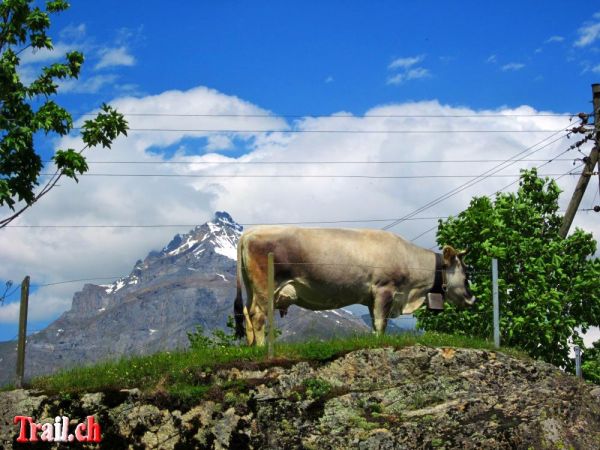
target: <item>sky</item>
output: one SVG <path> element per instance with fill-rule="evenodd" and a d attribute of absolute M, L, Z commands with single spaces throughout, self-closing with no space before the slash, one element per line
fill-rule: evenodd
<path fill-rule="evenodd" d="M 540 166 L 539 172 L 555 178 L 564 192 L 559 203 L 564 210 L 574 188 L 582 154 L 567 148 L 576 140 L 564 138 L 572 114 L 591 111 L 591 83 L 600 82 L 600 8 L 590 3 L 569 7 L 561 1 L 530 2 L 482 2 L 408 1 L 199 2 L 99 1 L 73 1 L 70 9 L 51 18 L 54 51 L 22 52 L 21 79 L 30 81 L 44 64 L 60 61 L 66 52 L 80 49 L 87 57 L 80 78 L 62 83 L 57 101 L 67 108 L 80 126 L 105 101 L 125 114 L 131 129 L 127 138 L 119 138 L 110 149 L 89 149 L 90 175 L 66 181 L 0 233 L 0 289 L 10 279 L 16 287 L 27 274 L 32 278 L 28 331 L 40 330 L 70 307 L 73 296 L 85 283 L 62 283 L 69 280 L 94 279 L 94 283 L 107 283 L 130 272 L 136 260 L 167 244 L 173 235 L 209 220 L 217 210 L 226 210 L 241 224 L 308 222 L 330 226 L 382 228 L 519 154 L 522 159 L 390 229 L 426 248 L 435 247 L 435 218 L 455 215 L 467 207 L 472 196 L 493 195 L 497 190 L 515 191 L 518 169 Z M 598 213 L 584 210 L 600 203 L 597 181 L 593 179 L 573 224 L 599 237 Z M 12 287 L 0 308 L 0 341 L 16 336 L 19 292 Z M 82 148 L 75 132 L 64 138 L 40 136 L 36 143 L 46 161 L 57 148 Z M 72 225 L 175 225 L 170 227 L 120 228 L 68 228 Z M 67 228 L 26 228 L 32 225 L 63 225 Z"/>

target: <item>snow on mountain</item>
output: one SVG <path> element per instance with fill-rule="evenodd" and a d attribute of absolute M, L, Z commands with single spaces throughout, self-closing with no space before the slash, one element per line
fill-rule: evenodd
<path fill-rule="evenodd" d="M 196 227 L 195 229 L 184 235 L 177 234 L 173 239 L 162 251 L 162 253 L 171 256 L 176 256 L 192 250 L 195 256 L 200 256 L 206 249 L 208 245 L 213 248 L 214 252 L 235 261 L 237 258 L 237 243 L 242 232 L 243 227 L 235 222 L 227 212 L 217 212 L 212 220 L 201 226 Z"/>
<path fill-rule="evenodd" d="M 243 231 L 243 227 L 235 222 L 227 212 L 216 212 L 212 220 L 196 227 L 186 234 L 178 234 L 159 252 L 154 251 L 149 254 L 145 261 L 138 260 L 130 275 L 119 279 L 111 284 L 100 285 L 108 295 L 112 295 L 132 286 L 141 283 L 146 276 L 154 261 L 167 257 L 184 260 L 187 254 L 192 255 L 196 263 L 191 263 L 188 258 L 187 269 L 197 271 L 198 267 L 189 267 L 189 263 L 199 265 L 206 254 L 217 254 L 234 261 L 237 261 L 237 243 Z"/>

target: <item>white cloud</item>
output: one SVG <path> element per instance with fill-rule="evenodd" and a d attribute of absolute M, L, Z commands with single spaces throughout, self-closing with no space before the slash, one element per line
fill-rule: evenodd
<path fill-rule="evenodd" d="M 592 72 L 596 73 L 600 73 L 600 64 L 599 64 L 595 66 L 590 69 Z"/>
<path fill-rule="evenodd" d="M 428 69 L 419 67 L 412 69 L 408 70 L 405 72 L 401 73 L 388 77 L 387 84 L 401 84 L 407 81 L 417 79 L 430 77 L 431 75 Z"/>
<path fill-rule="evenodd" d="M 489 56 L 486 61 L 488 63 L 496 64 L 497 62 L 497 55 L 495 54 L 493 54 Z"/>
<path fill-rule="evenodd" d="M 52 286 L 41 288 L 39 292 L 32 293 L 29 298 L 28 313 L 28 322 L 32 322 L 45 321 L 60 314 L 64 311 L 70 309 L 72 301 L 72 287 L 68 285 L 59 286 Z M 14 301 L 0 306 L 0 324 L 17 324 L 20 311 L 20 301 Z"/>
<path fill-rule="evenodd" d="M 325 79 L 325 83 L 332 83 L 334 80 L 333 76 L 329 75 L 331 76 L 329 76 Z"/>
<path fill-rule="evenodd" d="M 502 66 L 501 69 L 503 71 L 518 71 L 524 68 L 525 66 L 526 65 L 522 63 L 512 62 Z"/>
<path fill-rule="evenodd" d="M 212 135 L 208 137 L 208 142 L 206 146 L 206 150 L 209 151 L 229 150 L 229 149 L 233 148 L 233 142 L 228 136 L 221 134 L 215 134 L 217 135 Z"/>
<path fill-rule="evenodd" d="M 394 74 L 387 77 L 386 84 L 398 85 L 410 80 L 413 80 L 430 77 L 431 73 L 428 69 L 421 67 L 414 67 L 425 59 L 425 55 L 419 55 L 419 56 L 403 58 L 399 58 L 393 61 L 388 67 L 389 70 L 398 71 Z"/>
<path fill-rule="evenodd" d="M 105 86 L 113 83 L 118 79 L 117 75 L 112 74 L 110 75 L 97 75 L 82 79 L 72 79 L 59 82 L 59 91 L 63 93 L 78 93 L 89 94 L 96 93 Z"/>
<path fill-rule="evenodd" d="M 424 55 L 419 55 L 419 56 L 400 58 L 396 59 L 389 64 L 388 69 L 392 70 L 397 69 L 406 69 L 415 65 L 423 61 L 424 59 Z"/>
<path fill-rule="evenodd" d="M 592 44 L 600 38 L 600 12 L 593 15 L 594 21 L 587 22 L 582 26 L 578 29 L 579 38 L 575 41 L 574 46 L 579 47 L 584 47 Z"/>
<path fill-rule="evenodd" d="M 85 24 L 82 23 L 78 25 L 70 25 L 62 29 L 59 34 L 61 39 L 66 40 L 79 40 L 83 39 L 86 35 L 87 29 Z"/>
<path fill-rule="evenodd" d="M 131 66 L 135 65 L 136 61 L 134 57 L 130 54 L 128 50 L 125 46 L 123 46 L 116 48 L 107 48 L 100 51 L 100 61 L 96 64 L 95 68 L 96 70 L 104 68 L 119 66 Z"/>
<path fill-rule="evenodd" d="M 555 35 L 553 36 L 552 36 L 545 41 L 545 43 L 557 43 L 564 42 L 565 38 L 563 36 Z"/>
<path fill-rule="evenodd" d="M 497 163 L 356 164 L 273 165 L 191 164 L 210 161 L 340 161 L 506 159 L 546 137 L 550 133 L 468 133 L 396 134 L 394 130 L 556 130 L 568 125 L 568 119 L 557 117 L 485 117 L 453 119 L 444 116 L 480 113 L 529 114 L 537 112 L 529 107 L 484 111 L 444 106 L 435 101 L 374 106 L 363 118 L 342 113 L 328 117 L 303 118 L 291 124 L 244 100 L 202 87 L 184 91 L 169 91 L 140 98 L 126 97 L 110 102 L 121 111 L 133 113 L 222 114 L 229 117 L 128 116 L 131 128 L 162 129 L 243 129 L 248 131 L 226 136 L 248 146 L 249 153 L 238 158 L 205 153 L 205 141 L 189 140 L 195 136 L 217 143 L 219 134 L 204 132 L 130 132 L 128 138 L 119 138 L 111 150 L 95 149 L 88 152 L 91 173 L 152 173 L 198 175 L 244 175 L 271 174 L 309 175 L 342 174 L 386 176 L 441 174 L 479 174 Z M 67 179 L 12 225 L 61 224 L 201 224 L 217 210 L 227 210 L 239 222 L 258 223 L 399 218 L 468 180 L 461 178 L 383 179 L 299 178 L 204 178 L 102 177 L 81 176 L 79 184 Z M 2 258 L 0 280 L 19 280 L 28 273 L 35 284 L 67 280 L 128 274 L 136 260 L 165 245 L 175 233 L 189 230 L 172 228 L 115 229 L 5 228 L 0 235 Z M 420 214 L 423 218 L 456 214 L 467 206 L 473 195 L 491 194 L 513 179 L 490 178 Z M 38 305 L 49 305 L 38 314 L 50 319 L 69 307 L 73 294 L 82 284 L 62 285 L 63 291 L 38 290 Z M 436 224 L 436 219 L 401 222 L 393 231 L 410 239 Z M 190 164 L 96 164 L 92 162 L 127 161 L 152 162 L 169 161 L 161 152 L 165 147 L 181 145 L 184 137 L 186 148 L 171 157 Z M 285 130 L 293 126 L 299 130 L 380 130 L 384 133 L 262 133 L 250 130 Z M 597 220 L 593 214 L 577 214 L 575 224 L 598 235 Z M 566 191 L 560 199 L 563 210 L 576 183 L 576 177 L 562 177 L 558 184 Z M 540 173 L 562 173 L 574 168 L 569 161 L 556 161 L 543 168 Z M 559 141 L 533 156 L 551 158 L 572 143 Z M 7 305 L 0 309 L 0 321 L 15 323 L 14 306 Z M 81 148 L 79 139 L 69 138 L 57 144 L 64 148 Z M 434 244 L 434 232 L 415 241 L 426 249 Z M 502 173 L 513 174 L 536 163 L 520 162 Z M 379 116 L 432 115 L 443 117 L 430 120 Z M 363 222 L 344 226 L 379 228 L 385 224 Z M 591 191 L 583 199 L 583 204 L 591 204 Z M 7 209 L 1 209 L 0 217 L 6 217 Z M 234 117 L 237 113 L 256 117 Z"/>

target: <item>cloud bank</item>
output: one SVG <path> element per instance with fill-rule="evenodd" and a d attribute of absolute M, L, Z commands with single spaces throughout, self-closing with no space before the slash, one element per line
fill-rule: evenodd
<path fill-rule="evenodd" d="M 245 100 L 204 87 L 182 91 L 168 91 L 154 96 L 117 98 L 110 103 L 129 115 L 130 137 L 118 139 L 111 150 L 95 149 L 87 152 L 91 176 L 81 176 L 79 184 L 67 179 L 12 225 L 87 225 L 182 224 L 171 228 L 6 228 L 0 231 L 1 260 L 0 279 L 19 281 L 29 274 L 33 284 L 128 274 L 136 260 L 165 245 L 171 237 L 211 218 L 215 210 L 227 210 L 241 224 L 347 220 L 360 221 L 336 226 L 382 228 L 387 222 L 359 222 L 365 219 L 398 219 L 465 182 L 470 178 L 433 178 L 442 175 L 477 175 L 505 160 L 549 136 L 548 130 L 559 130 L 569 125 L 569 118 L 518 116 L 537 113 L 531 106 L 482 112 L 428 101 L 374 106 L 359 117 L 342 112 L 325 117 L 303 117 L 291 122 Z M 473 195 L 492 194 L 517 178 L 490 178 L 419 214 L 420 218 L 453 215 L 465 208 Z M 41 317 L 53 318 L 69 307 L 73 293 L 81 288 L 81 283 L 42 288 L 31 298 Z M 410 240 L 436 224 L 436 219 L 404 221 L 392 230 Z M 548 160 L 573 143 L 563 139 L 535 153 L 529 158 Z M 599 234 L 596 216 L 579 212 L 574 225 Z M 555 161 L 540 169 L 541 173 L 563 173 L 573 169 L 572 161 Z M 577 178 L 567 175 L 558 181 L 565 192 L 560 203 L 564 209 Z M 9 302 L 0 308 L 0 323 L 16 323 L 15 305 Z M 519 162 L 500 174 L 517 174 L 519 169 L 539 165 L 540 161 Z M 328 178 L 323 175 L 384 176 L 416 176 L 425 178 Z M 433 231 L 414 241 L 425 248 L 435 245 Z M 57 146 L 76 149 L 82 146 L 78 138 L 64 138 Z M 170 175 L 165 177 L 105 177 L 100 174 Z M 588 208 L 594 194 L 591 188 L 581 204 Z M 275 175 L 283 178 L 251 178 L 259 175 Z M 485 130 L 504 130 L 512 133 L 490 133 Z M 577 158 L 573 151 L 562 156 Z M 299 175 L 319 176 L 301 179 Z M 289 164 L 264 164 L 276 161 Z M 3 218 L 9 211 L 0 209 Z"/>

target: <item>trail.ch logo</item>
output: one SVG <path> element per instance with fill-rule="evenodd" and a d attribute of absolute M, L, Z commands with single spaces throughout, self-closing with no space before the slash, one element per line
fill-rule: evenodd
<path fill-rule="evenodd" d="M 15 425 L 19 425 L 19 435 L 15 442 L 21 443 L 48 442 L 86 442 L 99 443 L 101 440 L 101 428 L 99 423 L 95 422 L 94 416 L 87 416 L 85 422 L 77 424 L 74 430 L 74 434 L 69 434 L 69 418 L 65 416 L 59 416 L 55 417 L 54 423 L 50 422 L 44 423 L 36 423 L 32 417 L 24 416 L 15 416 L 13 422 Z"/>

